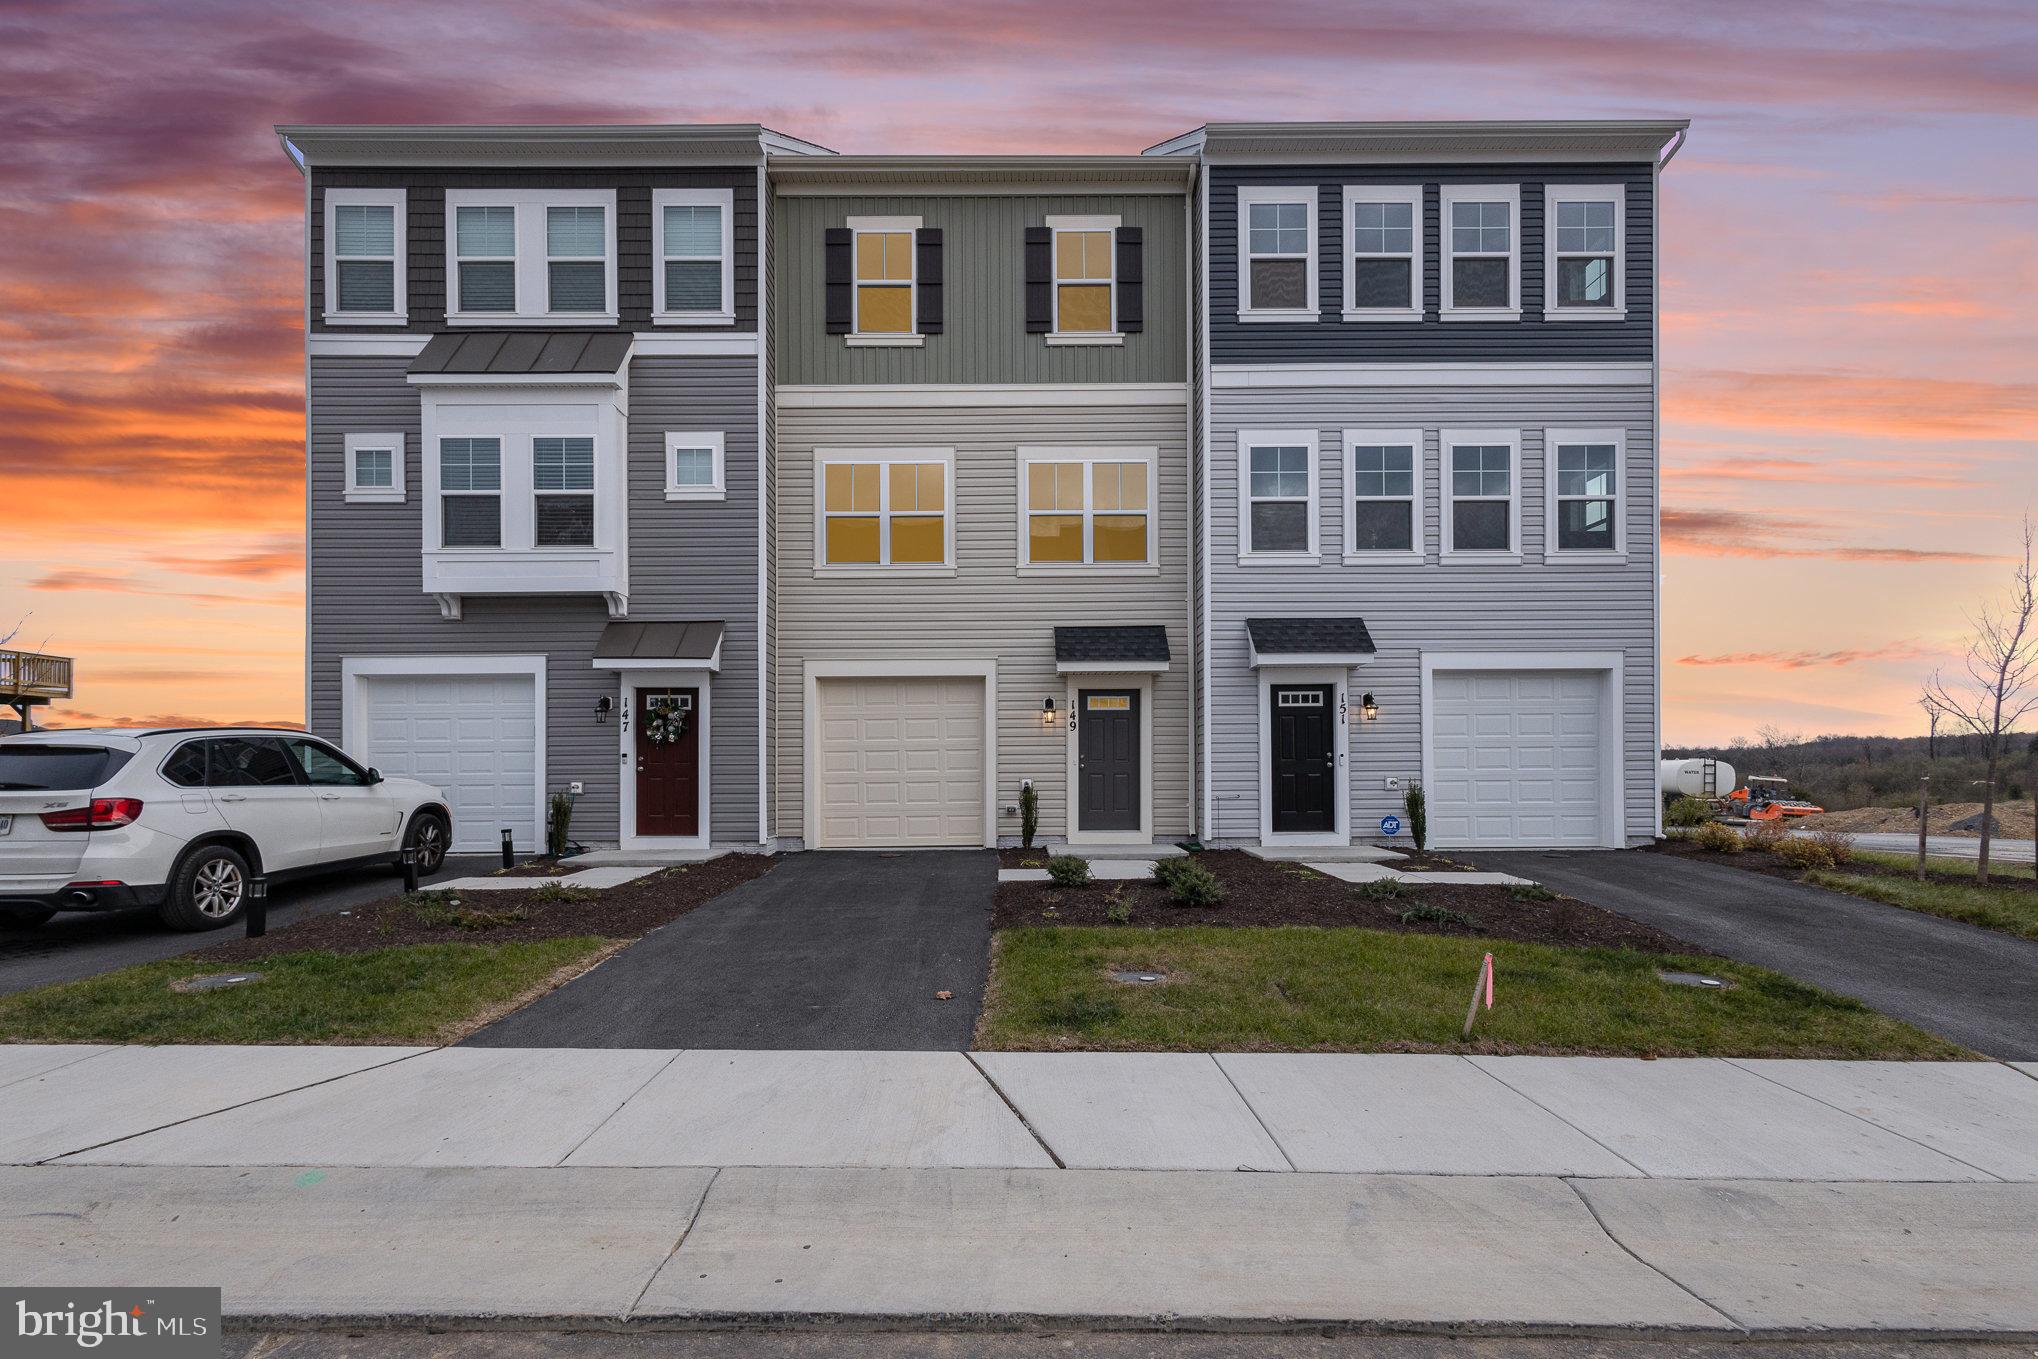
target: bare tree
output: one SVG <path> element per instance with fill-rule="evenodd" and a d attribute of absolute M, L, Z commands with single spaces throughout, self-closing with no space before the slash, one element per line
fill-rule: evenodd
<path fill-rule="evenodd" d="M 2038 579 L 2033 576 L 2033 525 L 2027 514 L 2022 525 L 2022 554 L 2006 599 L 1982 604 L 1978 614 L 1969 616 L 1972 634 L 1963 662 L 1963 673 L 1949 680 L 1937 670 L 1924 685 L 1923 698 L 1979 740 L 1986 761 L 1977 873 L 1978 881 L 1987 883 L 1997 774 L 2007 737 L 2024 717 L 2038 709 Z"/>
<path fill-rule="evenodd" d="M 1920 696 L 1918 703 L 1925 712 L 1928 723 L 1928 762 L 1936 759 L 1936 740 L 1938 728 L 1943 716 L 1943 711 L 1930 693 L 1926 692 Z"/>

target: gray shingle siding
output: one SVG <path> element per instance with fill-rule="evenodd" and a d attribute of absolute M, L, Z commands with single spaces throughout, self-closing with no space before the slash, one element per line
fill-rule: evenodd
<path fill-rule="evenodd" d="M 1649 360 L 1653 348 L 1654 167 L 1644 165 L 1515 164 L 1462 166 L 1383 166 L 1220 165 L 1210 168 L 1210 355 L 1215 363 L 1396 363 L 1400 362 Z M 1521 320 L 1500 322 L 1440 321 L 1440 185 L 1514 183 L 1521 187 Z M 1625 320 L 1545 322 L 1543 188 L 1548 183 L 1625 185 Z M 1424 185 L 1424 319 L 1420 322 L 1343 322 L 1345 226 L 1342 187 L 1347 184 Z M 1313 323 L 1242 323 L 1238 317 L 1238 189 L 1244 185 L 1317 187 L 1318 319 Z"/>
<path fill-rule="evenodd" d="M 619 692 L 616 673 L 592 669 L 595 647 L 609 620 L 602 600 L 595 596 L 469 595 L 460 620 L 445 620 L 422 588 L 420 402 L 404 376 L 405 358 L 324 357 L 312 361 L 307 598 L 310 727 L 335 740 L 341 736 L 341 660 L 347 656 L 543 654 L 547 655 L 547 782 L 554 790 L 577 778 L 585 783 L 573 829 L 589 843 L 613 842 L 618 836 L 619 728 L 593 722 L 595 701 Z M 712 703 L 712 824 L 718 841 L 756 837 L 759 640 L 756 616 L 758 450 L 755 361 L 749 358 L 639 358 L 630 364 L 629 478 L 630 616 L 634 619 L 721 619 L 727 626 Z M 664 431 L 720 429 L 726 433 L 727 499 L 719 502 L 667 502 L 664 498 Z M 344 435 L 395 431 L 406 434 L 406 499 L 400 504 L 348 504 L 344 498 Z"/>
<path fill-rule="evenodd" d="M 499 169 L 312 169 L 309 231 L 311 323 L 314 332 L 375 333 L 381 328 L 350 325 L 327 328 L 324 319 L 324 195 L 327 187 L 406 189 L 407 327 L 390 329 L 437 330 L 446 324 L 446 189 L 493 188 L 516 189 L 614 189 L 617 194 L 617 297 L 621 326 L 672 333 L 728 333 L 732 327 L 653 327 L 650 318 L 653 296 L 653 254 L 652 191 L 656 188 L 729 188 L 734 190 L 734 211 L 736 332 L 755 331 L 758 291 L 757 172 L 749 167 L 707 170 L 567 169 L 522 172 Z"/>

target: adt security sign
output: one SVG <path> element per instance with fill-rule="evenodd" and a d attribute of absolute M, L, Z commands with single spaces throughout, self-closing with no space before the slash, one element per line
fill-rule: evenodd
<path fill-rule="evenodd" d="M 1382 817 L 1379 824 L 1382 835 L 1391 836 L 1398 834 L 1401 829 L 1401 822 L 1398 816 L 1390 814 Z"/>

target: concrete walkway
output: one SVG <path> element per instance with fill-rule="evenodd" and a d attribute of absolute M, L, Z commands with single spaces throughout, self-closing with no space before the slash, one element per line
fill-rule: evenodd
<path fill-rule="evenodd" d="M 1868 1333 L 2038 1337 L 2038 1070 L 2004 1065 L 1279 1055 L 0 1047 L 0 1277 L 24 1286 L 92 1280 L 224 1286 L 227 1314 L 240 1323 L 680 1325 L 822 1321 L 1308 1326 L 1737 1335 Z"/>
<path fill-rule="evenodd" d="M 1476 852 L 1467 856 L 1480 865 L 1533 877 L 1552 889 L 1655 927 L 1725 956 L 1766 967 L 1862 1001 L 1874 1008 L 1982 1053 L 2008 1060 L 2038 1060 L 2038 942 L 1722 864 L 1637 851 Z"/>

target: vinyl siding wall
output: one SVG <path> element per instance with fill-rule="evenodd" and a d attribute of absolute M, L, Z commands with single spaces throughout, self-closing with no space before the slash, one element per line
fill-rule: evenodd
<path fill-rule="evenodd" d="M 1651 165 L 1636 165 L 1519 164 L 1447 167 L 1251 165 L 1211 167 L 1211 354 L 1216 363 L 1649 360 L 1654 310 L 1654 178 Z M 1544 321 L 1544 190 L 1549 183 L 1625 185 L 1625 320 Z M 1342 187 L 1347 184 L 1424 185 L 1424 319 L 1419 322 L 1346 322 L 1342 320 L 1346 231 Z M 1498 322 L 1441 321 L 1440 187 L 1445 184 L 1519 184 L 1520 191 L 1521 320 Z M 1238 190 L 1243 185 L 1316 187 L 1319 316 L 1313 323 L 1241 322 L 1238 316 L 1239 276 Z"/>
<path fill-rule="evenodd" d="M 778 365 L 776 379 L 785 384 L 1143 383 L 1184 381 L 1187 259 L 1181 193 L 1145 195 L 777 197 L 773 210 L 772 328 Z M 1023 235 L 1026 228 L 1061 214 L 1117 214 L 1124 226 L 1143 228 L 1144 330 L 1126 336 L 1122 346 L 1048 346 L 1045 336 L 1025 329 Z M 925 227 L 943 229 L 944 329 L 917 347 L 850 347 L 845 336 L 825 333 L 823 231 L 844 225 L 850 216 L 920 216 Z"/>
<path fill-rule="evenodd" d="M 894 661 L 913 667 L 944 659 L 997 662 L 997 825 L 1002 837 L 1017 836 L 1018 818 L 1002 815 L 1028 777 L 1037 783 L 1040 835 L 1060 838 L 1067 824 L 1066 722 L 1045 728 L 1039 715 L 1045 697 L 1066 715 L 1066 679 L 1056 672 L 1052 628 L 1062 625 L 1163 625 L 1168 633 L 1172 666 L 1153 679 L 1153 827 L 1156 837 L 1178 837 L 1190 831 L 1190 658 L 1186 614 L 1186 408 L 1176 404 L 1071 408 L 850 409 L 785 407 L 777 413 L 778 654 L 775 707 L 778 833 L 789 840 L 803 835 L 806 788 L 804 745 L 806 661 Z M 1019 575 L 1017 449 L 1025 445 L 1100 445 L 1154 446 L 1158 464 L 1158 575 L 1078 578 Z M 957 460 L 951 523 L 957 568 L 954 576 L 815 576 L 815 448 L 860 447 L 953 447 Z"/>
<path fill-rule="evenodd" d="M 1379 817 L 1401 811 L 1401 794 L 1384 790 L 1384 777 L 1421 778 L 1420 658 L 1424 651 L 1619 651 L 1625 656 L 1623 809 L 1631 842 L 1654 832 L 1656 786 L 1655 716 L 1658 700 L 1654 591 L 1657 461 L 1650 388 L 1638 386 L 1565 388 L 1349 388 L 1216 390 L 1212 411 L 1214 792 L 1213 840 L 1258 840 L 1262 783 L 1257 676 L 1249 667 L 1245 620 L 1253 616 L 1358 615 L 1365 619 L 1379 655 L 1349 675 L 1353 711 L 1362 692 L 1376 695 L 1380 719 L 1351 726 L 1350 826 L 1354 840 L 1376 838 Z M 1521 428 L 1520 565 L 1440 565 L 1439 430 L 1486 427 Z M 1347 566 L 1343 562 L 1345 472 L 1342 431 L 1348 427 L 1423 428 L 1425 564 Z M 1320 565 L 1311 568 L 1239 565 L 1239 431 L 1307 427 L 1318 430 Z M 1611 427 L 1627 430 L 1623 501 L 1627 562 L 1591 566 L 1546 564 L 1544 428 Z"/>
<path fill-rule="evenodd" d="M 620 725 L 593 721 L 596 700 L 620 692 L 615 672 L 592 669 L 594 650 L 609 617 L 598 596 L 467 596 L 461 620 L 445 620 L 421 586 L 422 464 L 419 397 L 405 379 L 406 358 L 315 358 L 311 370 L 310 514 L 307 564 L 310 727 L 335 740 L 341 735 L 341 662 L 346 656 L 547 654 L 547 792 L 584 780 L 573 829 L 587 843 L 613 843 L 618 835 Z M 721 619 L 727 624 L 720 672 L 713 681 L 712 820 L 716 840 L 753 840 L 757 832 L 757 685 L 760 667 L 756 612 L 758 452 L 755 361 L 742 358 L 636 359 L 631 363 L 629 436 L 630 610 L 631 619 Z M 724 429 L 729 497 L 720 503 L 664 501 L 664 431 Z M 344 436 L 348 433 L 404 432 L 406 497 L 402 504 L 349 504 L 344 499 Z"/>

